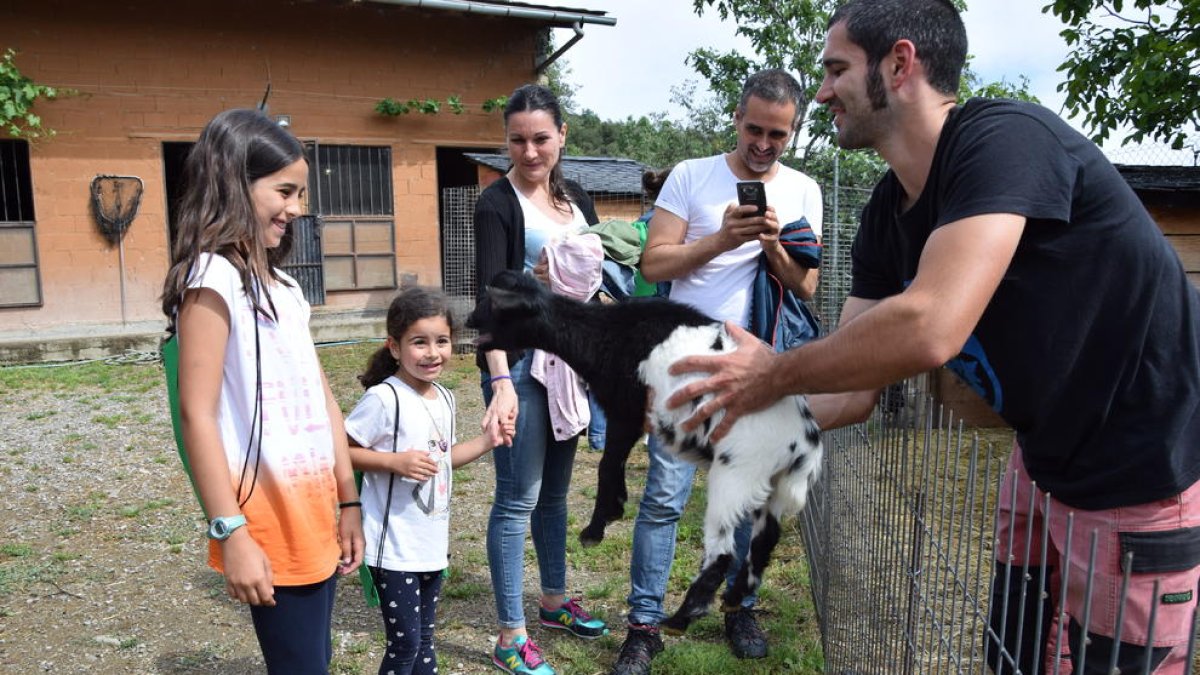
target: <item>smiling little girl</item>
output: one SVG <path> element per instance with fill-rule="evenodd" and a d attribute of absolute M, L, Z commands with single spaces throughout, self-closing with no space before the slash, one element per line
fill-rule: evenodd
<path fill-rule="evenodd" d="M 404 288 L 391 303 L 386 319 L 387 341 L 372 357 L 360 381 L 368 390 L 345 421 L 353 467 L 364 472 L 362 491 L 364 533 L 367 541 L 365 558 L 379 595 L 387 643 L 380 672 L 434 674 L 437 665 L 432 638 L 443 573 L 448 564 L 449 510 L 453 468 L 469 463 L 494 447 L 483 435 L 455 445 L 455 396 L 436 381 L 451 358 L 453 325 L 446 298 L 441 292 L 423 287 Z"/>

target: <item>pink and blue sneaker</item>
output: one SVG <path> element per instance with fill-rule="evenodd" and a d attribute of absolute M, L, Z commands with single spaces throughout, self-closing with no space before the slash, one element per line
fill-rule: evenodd
<path fill-rule="evenodd" d="M 560 608 L 552 610 L 539 608 L 540 621 L 541 625 L 548 628 L 568 631 L 578 637 L 585 639 L 595 639 L 607 635 L 609 631 L 604 622 L 591 616 L 578 604 L 576 599 L 568 599 Z"/>
<path fill-rule="evenodd" d="M 556 671 L 546 662 L 539 647 L 526 635 L 520 635 L 515 637 L 511 645 L 504 646 L 501 639 L 498 639 L 492 658 L 494 665 L 508 673 L 515 675 L 556 675 Z"/>

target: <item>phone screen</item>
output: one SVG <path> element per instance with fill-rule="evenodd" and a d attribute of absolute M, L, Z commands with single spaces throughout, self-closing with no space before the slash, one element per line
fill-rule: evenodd
<path fill-rule="evenodd" d="M 757 215 L 761 216 L 765 215 L 767 205 L 764 184 L 760 181 L 742 181 L 737 183 L 737 187 L 738 201 L 740 205 L 754 205 L 758 207 Z"/>

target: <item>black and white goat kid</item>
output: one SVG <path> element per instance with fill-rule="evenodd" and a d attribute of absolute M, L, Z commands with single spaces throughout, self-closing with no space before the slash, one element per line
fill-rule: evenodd
<path fill-rule="evenodd" d="M 723 326 L 693 308 L 661 298 L 641 298 L 615 304 L 583 303 L 552 294 L 529 275 L 509 271 L 498 274 L 466 323 L 480 332 L 477 348 L 506 350 L 541 349 L 559 356 L 587 381 L 607 416 L 606 445 L 600 464 L 596 502 L 591 520 L 579 536 L 586 546 L 601 541 L 606 524 L 622 517 L 626 499 L 625 466 L 630 451 L 642 435 L 646 418 L 647 386 L 653 393 L 649 416 L 653 430 L 668 451 L 708 469 L 708 500 L 704 523 L 704 553 L 701 572 L 692 583 L 679 610 L 661 624 L 669 632 L 684 632 L 691 621 L 705 614 L 733 559 L 735 527 L 750 513 L 755 518 L 749 556 L 736 581 L 723 595 L 724 610 L 737 610 L 745 596 L 756 590 L 780 534 L 780 519 L 804 509 L 810 484 L 817 479 L 822 455 L 819 429 L 803 397 L 789 396 L 770 407 L 739 419 L 727 436 L 713 445 L 707 437 L 722 413 L 689 434 L 679 427 L 708 396 L 673 410 L 664 403 L 674 391 L 704 374 L 669 375 L 668 367 L 682 356 L 731 352 L 737 347 Z"/>

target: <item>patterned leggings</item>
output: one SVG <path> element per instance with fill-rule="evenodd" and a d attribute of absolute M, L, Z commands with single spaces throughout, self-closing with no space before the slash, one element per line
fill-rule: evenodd
<path fill-rule="evenodd" d="M 380 675 L 431 675 L 438 672 L 433 640 L 437 604 L 439 599 L 443 576 L 442 572 L 411 572 L 391 571 L 372 566 L 370 570 L 379 596 L 386 640 L 384 655 L 379 671 Z"/>

